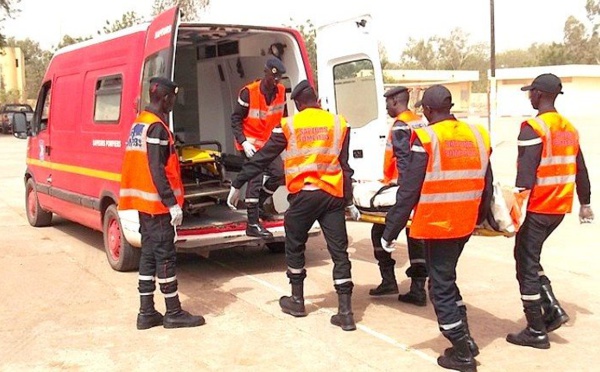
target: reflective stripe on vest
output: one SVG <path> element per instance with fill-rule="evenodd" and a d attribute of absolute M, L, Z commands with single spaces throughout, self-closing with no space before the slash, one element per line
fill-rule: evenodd
<path fill-rule="evenodd" d="M 403 130 L 411 132 L 415 129 L 427 126 L 423 119 L 410 110 L 406 110 L 396 116 L 395 121 L 401 121 L 407 124 L 407 127 L 392 125 L 386 141 L 383 166 L 383 181 L 386 185 L 392 182 L 396 182 L 399 176 L 397 166 L 397 161 L 394 153 L 393 146 L 392 132 L 399 130 Z"/>
<path fill-rule="evenodd" d="M 290 193 L 296 193 L 308 186 L 320 189 L 334 196 L 343 197 L 343 175 L 342 168 L 339 162 L 339 156 L 347 129 L 346 124 L 342 117 L 333 115 L 320 109 L 306 109 L 292 117 L 285 118 L 282 122 L 282 130 L 287 140 L 286 150 L 281 154 L 284 164 L 286 185 Z M 311 123 L 321 123 L 315 126 Z"/>
<path fill-rule="evenodd" d="M 119 193 L 119 209 L 132 209 L 151 214 L 159 214 L 168 213 L 168 208 L 162 203 L 162 199 L 158 193 L 151 176 L 147 155 L 147 143 L 155 143 L 161 145 L 163 141 L 149 141 L 147 134 L 150 124 L 158 122 L 166 129 L 169 137 L 167 145 L 173 148 L 174 138 L 167 125 L 157 116 L 144 110 L 137 118 L 131 129 L 129 137 L 127 141 L 121 179 L 121 185 Z M 178 154 L 173 152 L 169 155 L 165 169 L 165 174 L 175 197 L 179 205 L 183 206 L 183 187 L 180 174 Z"/>
<path fill-rule="evenodd" d="M 428 153 L 429 158 L 426 172 L 418 203 L 415 209 L 410 231 L 410 237 L 424 239 L 447 239 L 467 236 L 473 232 L 477 219 L 481 197 L 485 184 L 485 175 L 489 161 L 490 146 L 488 137 L 476 126 L 454 121 L 447 120 L 427 127 L 415 130 L 415 136 L 419 138 L 423 145 L 423 150 Z"/>
<path fill-rule="evenodd" d="M 542 141 L 542 156 L 536 174 L 536 180 L 529 199 L 527 210 L 533 212 L 551 214 L 562 214 L 571 212 L 576 178 L 576 158 L 578 150 L 578 136 L 576 130 L 569 122 L 556 112 L 549 112 L 523 123 L 531 126 L 534 131 L 538 134 Z"/>
<path fill-rule="evenodd" d="M 242 131 L 247 140 L 251 143 L 258 149 L 262 148 L 267 141 L 274 127 L 278 125 L 284 113 L 286 104 L 285 97 L 285 87 L 281 84 L 277 84 L 277 92 L 270 104 L 267 104 L 264 96 L 260 90 L 260 85 L 261 81 L 258 80 L 247 85 L 243 89 L 247 89 L 249 94 L 248 115 L 242 120 Z M 236 149 L 242 150 L 242 145 L 235 142 Z"/>

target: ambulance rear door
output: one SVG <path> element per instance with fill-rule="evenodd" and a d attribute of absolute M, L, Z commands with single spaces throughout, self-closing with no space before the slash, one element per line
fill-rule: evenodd
<path fill-rule="evenodd" d="M 141 110 L 149 104 L 149 96 L 148 91 L 150 78 L 158 76 L 164 77 L 173 80 L 175 48 L 180 17 L 179 7 L 173 7 L 158 15 L 151 23 L 148 27 L 145 44 L 143 69 L 141 79 L 140 87 L 141 103 L 137 110 Z M 172 130 L 172 111 L 169 116 L 169 120 Z"/>
<path fill-rule="evenodd" d="M 387 132 L 387 114 L 385 108 L 383 77 L 377 41 L 372 33 L 373 22 L 370 15 L 361 16 L 318 26 L 316 32 L 318 89 L 322 107 L 333 113 L 340 114 L 345 117 L 351 127 L 350 164 L 355 171 L 354 178 L 358 180 L 373 180 L 382 178 L 383 157 Z"/>

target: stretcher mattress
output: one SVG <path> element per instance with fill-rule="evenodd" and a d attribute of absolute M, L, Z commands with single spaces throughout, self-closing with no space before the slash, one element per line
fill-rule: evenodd
<path fill-rule="evenodd" d="M 353 184 L 353 191 L 354 203 L 361 212 L 361 221 L 375 223 L 384 224 L 387 211 L 395 204 L 398 185 L 386 185 L 378 181 L 372 181 L 370 182 L 359 182 Z M 480 225 L 475 228 L 474 235 L 489 236 L 502 236 L 511 237 L 515 235 L 519 222 L 515 221 L 511 211 L 521 207 L 516 205 L 511 188 L 501 186 L 499 182 L 494 182 L 494 191 L 490 208 L 490 216 Z M 406 226 L 410 226 L 410 222 Z"/>

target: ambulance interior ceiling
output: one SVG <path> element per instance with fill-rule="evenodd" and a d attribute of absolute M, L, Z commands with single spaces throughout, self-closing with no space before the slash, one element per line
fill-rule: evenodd
<path fill-rule="evenodd" d="M 232 131 L 230 118 L 240 89 L 251 81 L 263 77 L 265 61 L 272 56 L 270 51 L 273 45 L 284 50 L 281 58 L 285 65 L 287 71 L 282 82 L 286 86 L 289 96 L 292 86 L 306 77 L 299 48 L 294 38 L 289 33 L 258 28 L 209 25 L 197 26 L 184 24 L 179 28 L 177 40 L 174 78 L 181 88 L 177 103 L 173 111 L 175 132 L 187 143 L 216 140 L 222 144 L 225 152 L 234 153 Z M 294 105 L 288 102 L 288 112 L 293 115 Z"/>

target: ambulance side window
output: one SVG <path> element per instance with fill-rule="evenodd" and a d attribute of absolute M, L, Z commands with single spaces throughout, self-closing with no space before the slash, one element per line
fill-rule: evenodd
<path fill-rule="evenodd" d="M 336 111 L 344 116 L 353 128 L 359 128 L 378 118 L 378 104 L 377 89 L 375 80 L 373 63 L 370 60 L 364 59 L 344 63 L 334 66 L 333 70 L 334 76 L 334 82 Z"/>
<path fill-rule="evenodd" d="M 167 68 L 167 63 L 170 59 L 170 49 L 164 49 L 148 57 L 144 63 L 142 80 L 141 103 L 140 111 L 149 104 L 149 80 L 153 77 L 161 76 L 170 79 Z"/>
<path fill-rule="evenodd" d="M 32 127 L 33 133 L 37 133 L 42 131 L 46 129 L 48 125 L 49 117 L 50 113 L 51 91 L 51 82 L 45 83 L 40 90 L 38 98 L 38 102 L 32 123 Z"/>
<path fill-rule="evenodd" d="M 102 124 L 118 124 L 120 115 L 120 111 L 123 84 L 122 83 L 122 75 L 113 75 L 99 78 L 96 82 L 95 92 L 94 122 Z"/>

